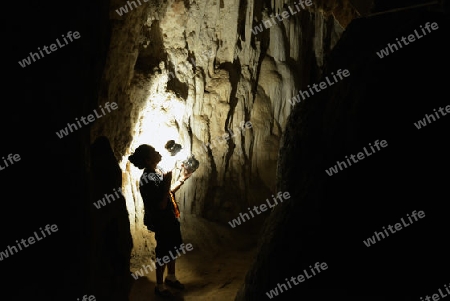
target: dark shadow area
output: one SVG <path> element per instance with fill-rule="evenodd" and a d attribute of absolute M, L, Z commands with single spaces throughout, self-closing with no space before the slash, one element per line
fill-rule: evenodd
<path fill-rule="evenodd" d="M 187 84 L 182 82 L 174 75 L 176 71 L 175 72 L 174 66 L 170 65 L 168 69 L 169 71 L 169 80 L 167 84 L 167 90 L 169 91 L 173 91 L 177 96 L 186 100 L 188 96 L 188 88 Z"/>
<path fill-rule="evenodd" d="M 50 1 L 43 3 L 28 1 L 9 3 L 2 23 L 7 27 L 4 37 L 12 47 L 5 47 L 2 56 L 6 77 L 3 83 L 4 90 L 15 91 L 15 95 L 2 105 L 2 116 L 0 120 L 3 142 L 1 148 L 0 157 L 11 153 L 20 155 L 21 160 L 0 173 L 3 192 L 0 219 L 1 250 L 13 245 L 16 240 L 26 240 L 47 225 L 56 225 L 58 230 L 0 262 L 0 270 L 3 281 L 2 292 L 3 299 L 28 300 L 73 300 L 94 294 L 92 287 L 88 282 L 91 251 L 86 239 L 90 233 L 89 224 L 90 193 L 87 165 L 89 161 L 89 125 L 83 126 L 60 139 L 55 133 L 82 116 L 86 116 L 96 107 L 97 89 L 104 67 L 107 50 L 109 46 L 109 0 L 92 2 L 84 1 L 73 4 Z M 65 44 L 62 35 L 66 37 L 69 31 L 80 33 L 79 38 L 48 54 L 23 68 L 17 63 L 44 46 L 48 47 L 58 39 Z"/>
<path fill-rule="evenodd" d="M 166 300 L 177 301 L 181 301 L 185 300 L 182 295 L 183 293 L 179 291 L 172 290 L 174 297 L 170 298 L 163 298 L 159 296 L 155 295 L 154 291 L 155 289 L 155 283 L 151 281 L 146 277 L 141 277 L 135 281 L 134 279 L 134 284 L 129 296 L 129 301 L 159 301 Z"/>
<path fill-rule="evenodd" d="M 142 31 L 143 39 L 149 40 L 148 44 L 141 44 L 138 58 L 135 65 L 135 69 L 140 72 L 147 73 L 150 71 L 154 70 L 154 68 L 159 69 L 159 62 L 163 61 L 167 61 L 167 54 L 163 48 L 163 38 L 161 34 L 160 26 L 160 22 L 158 21 L 153 23 L 151 28 L 143 27 Z"/>
<path fill-rule="evenodd" d="M 443 289 L 449 278 L 442 272 L 450 269 L 449 248 L 445 238 L 450 227 L 446 201 L 450 150 L 447 138 L 450 127 L 450 117 L 443 115 L 420 129 L 413 125 L 440 108 L 450 108 L 450 104 L 445 97 L 447 88 L 445 72 L 450 68 L 449 49 L 444 43 L 450 32 L 448 14 L 415 9 L 407 11 L 353 20 L 328 59 L 321 81 L 339 69 L 349 69 L 350 76 L 296 106 L 291 114 L 280 153 L 279 174 L 279 191 L 290 191 L 293 200 L 275 209 L 264 225 L 259 245 L 258 259 L 247 275 L 245 286 L 236 300 L 254 301 L 268 298 L 266 292 L 284 285 L 275 300 L 328 300 L 342 298 L 348 300 L 415 300 Z M 376 53 L 403 36 L 414 34 L 414 30 L 421 31 L 421 38 L 381 59 Z M 328 269 L 298 285 L 287 286 L 286 279 L 306 272 L 317 262 L 327 262 Z M 368 247 L 362 242 L 391 225 L 402 222 L 402 217 L 407 225 Z M 364 150 L 364 146 L 370 151 L 370 155 L 356 163 L 348 164 L 330 177 L 325 171 Z M 428 22 L 436 22 L 439 28 L 423 36 L 421 28 Z M 387 146 L 374 153 L 369 147 L 377 140 L 387 140 Z M 424 211 L 425 217 L 411 223 L 408 218 L 415 211 Z"/>
<path fill-rule="evenodd" d="M 89 208 L 90 215 L 89 234 L 87 240 L 90 244 L 91 253 L 89 266 L 91 271 L 89 281 L 95 296 L 101 300 L 125 300 L 131 288 L 131 277 L 129 272 L 131 251 L 133 246 L 125 199 L 121 192 L 122 182 L 122 172 L 115 157 L 109 141 L 107 137 L 101 136 L 95 140 L 91 147 L 91 174 L 92 204 Z"/>

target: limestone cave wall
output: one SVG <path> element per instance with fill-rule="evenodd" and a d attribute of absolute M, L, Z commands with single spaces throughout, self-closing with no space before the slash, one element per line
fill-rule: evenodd
<path fill-rule="evenodd" d="M 280 140 L 292 108 L 291 99 L 298 91 L 320 75 L 325 57 L 337 42 L 347 23 L 358 14 L 348 2 L 313 2 L 285 20 L 255 34 L 254 26 L 261 26 L 268 15 L 280 12 L 293 4 L 285 1 L 266 2 L 250 1 L 163 1 L 147 2 L 120 17 L 116 10 L 124 4 L 116 0 L 110 3 L 111 41 L 102 78 L 98 103 L 117 102 L 120 112 L 94 123 L 91 133 L 91 141 L 102 135 L 107 136 L 123 171 L 123 184 L 132 230 L 135 255 L 148 253 L 153 247 L 143 223 L 143 206 L 136 184 L 139 173 L 127 161 L 127 156 L 141 143 L 161 145 L 170 138 L 178 141 L 201 162 L 199 169 L 177 195 L 184 216 L 192 215 L 225 224 L 248 207 L 260 203 L 276 191 L 276 170 Z M 163 132 L 155 118 L 145 114 L 154 109 L 167 120 L 162 127 L 168 131 Z M 251 127 L 242 131 L 241 123 L 248 123 Z M 252 222 L 258 227 L 264 219 L 260 218 Z"/>

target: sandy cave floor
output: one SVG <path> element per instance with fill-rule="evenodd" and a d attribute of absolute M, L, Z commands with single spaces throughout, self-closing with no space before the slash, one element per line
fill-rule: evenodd
<path fill-rule="evenodd" d="M 244 225 L 234 228 L 222 226 L 201 219 L 184 217 L 181 222 L 182 235 L 185 243 L 193 244 L 193 250 L 188 252 L 177 259 L 176 273 L 177 277 L 186 287 L 183 291 L 171 289 L 176 296 L 170 300 L 201 301 L 233 301 L 244 280 L 246 273 L 256 254 L 256 248 L 257 230 L 250 230 Z M 151 271 L 143 277 L 135 280 L 130 293 L 129 301 L 169 300 L 155 295 L 154 290 L 156 279 L 155 271 Z M 143 264 L 147 265 L 151 262 L 150 258 L 131 258 L 131 272 L 140 269 Z M 149 232 L 150 237 L 154 240 L 154 233 Z M 248 229 L 251 233 L 246 235 Z"/>

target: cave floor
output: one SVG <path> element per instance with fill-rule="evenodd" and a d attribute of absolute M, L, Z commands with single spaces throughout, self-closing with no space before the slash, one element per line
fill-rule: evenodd
<path fill-rule="evenodd" d="M 170 289 L 176 296 L 170 299 L 164 299 L 154 294 L 154 289 L 156 281 L 155 271 L 150 272 L 144 276 L 134 281 L 130 294 L 129 301 L 171 300 L 200 301 L 233 301 L 238 291 L 241 287 L 248 269 L 256 253 L 256 243 L 257 235 L 255 230 L 247 231 L 242 224 L 240 229 L 220 226 L 203 220 L 191 220 L 189 227 L 182 227 L 183 238 L 185 243 L 193 244 L 193 250 L 184 254 L 177 259 L 176 273 L 177 277 L 185 286 L 185 290 L 181 291 L 174 289 Z M 131 273 L 144 264 L 148 264 L 148 260 L 131 258 Z"/>

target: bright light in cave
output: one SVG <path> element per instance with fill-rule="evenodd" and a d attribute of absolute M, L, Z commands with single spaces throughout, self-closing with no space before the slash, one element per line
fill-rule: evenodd
<path fill-rule="evenodd" d="M 129 153 L 132 153 L 140 144 L 148 144 L 154 147 L 162 156 L 162 160 L 160 166 L 167 171 L 173 168 L 176 160 L 182 160 L 187 157 L 188 151 L 181 140 L 180 130 L 185 112 L 185 104 L 183 100 L 177 97 L 174 93 L 165 91 L 167 78 L 162 76 L 157 80 L 153 81 L 149 89 L 150 93 L 146 100 L 146 105 L 139 114 L 139 122 L 135 125 L 133 141 L 130 146 Z M 183 148 L 176 157 L 171 157 L 164 146 L 168 140 L 174 140 L 183 146 Z M 143 172 L 131 165 L 131 173 L 133 178 L 138 180 Z M 122 158 L 121 166 L 124 171 L 128 158 L 128 154 Z M 160 91 L 164 87 L 164 91 Z"/>

